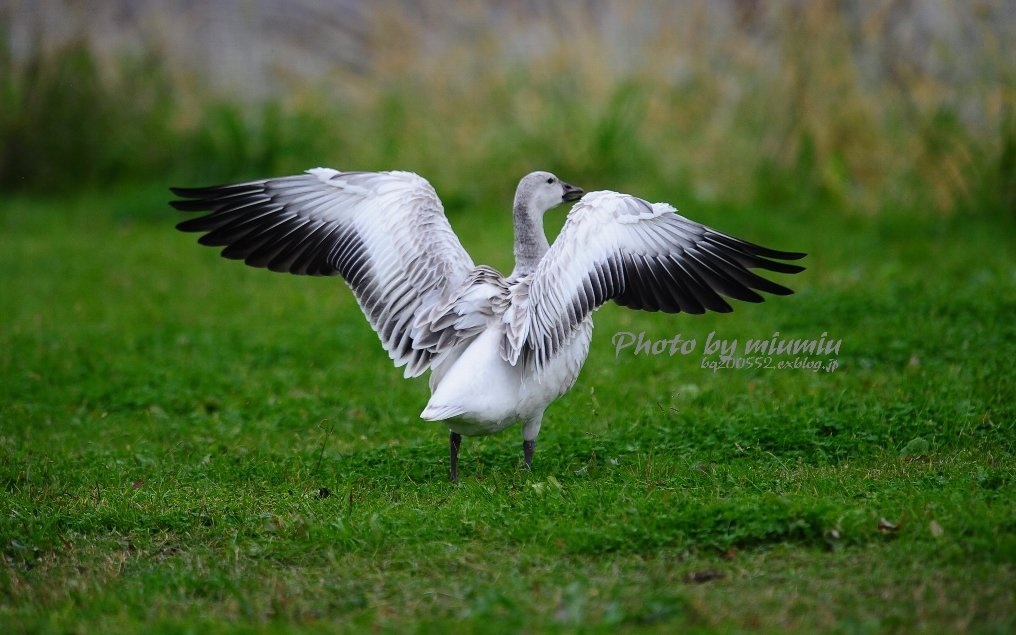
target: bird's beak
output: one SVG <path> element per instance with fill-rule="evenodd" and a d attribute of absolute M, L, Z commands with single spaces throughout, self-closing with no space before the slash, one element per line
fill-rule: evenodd
<path fill-rule="evenodd" d="M 568 202 L 577 201 L 584 195 L 584 191 L 582 189 L 561 181 L 564 191 L 562 198 L 563 201 Z"/>

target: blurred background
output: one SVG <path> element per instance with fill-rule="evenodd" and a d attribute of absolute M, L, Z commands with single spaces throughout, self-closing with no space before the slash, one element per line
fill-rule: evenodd
<path fill-rule="evenodd" d="M 868 215 L 907 209 L 936 214 L 1016 209 L 1016 3 L 1006 0 L 910 0 L 782 2 L 728 0 L 620 2 L 601 0 L 538 1 L 298 0 L 103 0 L 2 0 L 0 6 L 0 187 L 9 192 L 56 194 L 137 183 L 204 183 L 288 173 L 319 165 L 348 169 L 408 169 L 433 181 L 451 212 L 493 194 L 509 196 L 519 175 L 533 168 L 550 169 L 587 188 L 629 190 L 651 198 L 803 206 Z"/>

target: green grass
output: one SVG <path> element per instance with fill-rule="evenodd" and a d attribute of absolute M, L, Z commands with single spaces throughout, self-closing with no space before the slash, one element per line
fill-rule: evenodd
<path fill-rule="evenodd" d="M 66 203 L 17 197 L 0 205 L 0 484 L 0 620 L 9 632 L 322 632 L 363 630 L 444 632 L 589 631 L 1006 632 L 1016 629 L 1016 378 L 1016 248 L 1012 218 L 987 214 L 935 219 L 903 212 L 877 220 L 809 211 L 712 206 L 681 210 L 722 229 L 779 248 L 808 250 L 808 272 L 783 279 L 800 292 L 723 316 L 665 316 L 606 308 L 597 314 L 593 350 L 576 388 L 547 411 L 532 473 L 522 469 L 518 430 L 463 442 L 460 485 L 447 483 L 447 430 L 416 418 L 427 400 L 425 381 L 406 382 L 388 360 L 340 280 L 282 276 L 228 262 L 176 231 L 161 187 L 78 197 Z M 727 339 L 767 338 L 776 330 L 791 337 L 842 339 L 837 371 L 702 369 L 700 348 L 710 332 Z M 508 200 L 478 209 L 454 211 L 452 222 L 477 260 L 510 267 Z M 609 339 L 617 331 L 697 338 L 698 350 L 689 356 L 616 356 Z"/>

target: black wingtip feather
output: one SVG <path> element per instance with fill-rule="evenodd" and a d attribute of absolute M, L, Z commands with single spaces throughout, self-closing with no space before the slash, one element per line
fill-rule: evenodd
<path fill-rule="evenodd" d="M 190 212 L 205 211 L 208 209 L 208 205 L 205 201 L 198 199 L 187 199 L 185 200 L 173 200 L 169 202 L 171 206 L 179 211 Z"/>
<path fill-rule="evenodd" d="M 331 240 L 335 227 L 327 223 L 309 222 L 295 214 L 288 214 L 283 203 L 278 202 L 272 188 L 273 181 L 253 181 L 244 183 L 203 187 L 169 187 L 171 193 L 182 198 L 169 202 L 173 208 L 183 212 L 206 212 L 201 215 L 176 223 L 178 231 L 200 233 L 198 244 L 222 248 L 219 253 L 224 258 L 243 261 L 250 266 L 302 275 L 333 275 L 338 272 L 328 260 Z M 279 188 L 286 189 L 284 180 L 273 183 Z"/>
<path fill-rule="evenodd" d="M 771 258 L 779 260 L 798 260 L 804 258 L 808 254 L 804 252 L 789 252 L 776 250 L 760 246 L 753 243 L 749 243 L 753 246 L 753 254 L 767 258 Z"/>
<path fill-rule="evenodd" d="M 781 296 L 786 296 L 794 294 L 794 290 L 784 286 L 774 283 L 771 284 L 773 285 L 768 288 L 764 290 L 771 294 Z"/>
<path fill-rule="evenodd" d="M 794 274 L 805 270 L 805 267 L 776 261 L 765 258 L 758 258 L 755 267 L 760 268 L 779 273 Z"/>

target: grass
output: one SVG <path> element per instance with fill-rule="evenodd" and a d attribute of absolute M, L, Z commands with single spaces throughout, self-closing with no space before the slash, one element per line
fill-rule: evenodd
<path fill-rule="evenodd" d="M 606 308 L 597 313 L 593 350 L 576 388 L 548 410 L 532 473 L 522 469 L 517 431 L 463 442 L 460 485 L 447 483 L 447 430 L 416 419 L 427 398 L 424 381 L 406 382 L 390 364 L 341 281 L 275 275 L 226 262 L 177 231 L 161 185 L 55 200 L 14 196 L 0 205 L 0 268 L 0 484 L 0 620 L 12 632 L 152 632 L 515 631 L 1011 632 L 1016 626 L 1016 403 L 1015 248 L 1011 215 L 987 214 L 933 218 L 904 211 L 878 218 L 717 204 L 682 210 L 695 218 L 774 247 L 809 251 L 808 271 L 787 280 L 799 293 L 720 316 L 664 316 Z M 726 339 L 768 338 L 776 330 L 789 337 L 842 339 L 836 371 L 703 369 L 701 350 L 710 331 Z M 510 263 L 508 201 L 452 214 L 452 222 L 477 260 L 507 269 Z M 615 354 L 610 335 L 618 331 L 697 339 L 697 350 L 687 356 Z"/>
<path fill-rule="evenodd" d="M 85 31 L 58 46 L 40 39 L 16 57 L 0 47 L 0 361 L 0 622 L 9 632 L 624 632 L 1011 632 L 1016 630 L 1016 372 L 1016 240 L 1016 129 L 1013 69 L 989 5 L 962 14 L 974 36 L 958 48 L 931 32 L 925 52 L 888 46 L 909 15 L 876 7 L 859 20 L 836 2 L 747 10 L 721 25 L 706 4 L 680 3 L 635 11 L 554 7 L 528 21 L 510 13 L 495 21 L 482 2 L 405 13 L 395 4 L 363 24 L 361 68 L 329 67 L 321 84 L 285 74 L 269 78 L 285 89 L 254 105 L 163 61 L 186 23 L 165 22 L 132 56 L 90 45 Z M 459 485 L 447 483 L 447 431 L 417 418 L 427 399 L 426 382 L 402 380 L 340 281 L 274 275 L 227 262 L 174 229 L 165 186 L 288 173 L 320 164 L 349 169 L 412 169 L 428 176 L 441 192 L 456 230 L 478 261 L 510 270 L 509 175 L 549 168 L 582 187 L 625 190 L 676 203 L 691 217 L 772 247 L 809 252 L 806 273 L 782 279 L 799 293 L 722 316 L 664 316 L 606 307 L 597 314 L 593 350 L 576 387 L 547 411 L 532 472 L 523 469 L 517 431 L 463 442 Z M 777 331 L 787 338 L 841 340 L 834 372 L 771 368 L 709 369 L 702 364 L 706 339 L 768 339 Z M 696 341 L 688 354 L 636 355 L 610 343 L 616 332 Z"/>

